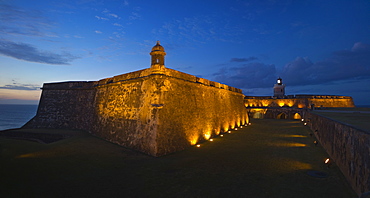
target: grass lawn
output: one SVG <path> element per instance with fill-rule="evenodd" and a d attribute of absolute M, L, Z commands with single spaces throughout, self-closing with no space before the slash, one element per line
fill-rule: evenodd
<path fill-rule="evenodd" d="M 276 197 L 325 198 L 329 197 L 344 198 L 357 197 L 348 185 L 339 170 L 334 164 L 329 168 L 323 163 L 328 154 L 320 147 L 313 144 L 314 138 L 309 136 L 309 128 L 302 126 L 301 122 L 289 120 L 284 120 L 262 119 L 264 120 L 252 120 L 252 125 L 217 138 L 213 142 L 209 141 L 201 144 L 199 148 L 195 146 L 180 152 L 157 158 L 152 157 L 112 144 L 81 131 L 51 130 L 41 130 L 43 132 L 70 134 L 75 136 L 54 143 L 44 144 L 23 140 L 0 138 L 0 197 L 254 197 Z M 325 178 L 318 178 L 306 174 L 310 170 L 322 171 L 329 175 Z M 27 131 L 36 132 L 40 130 L 24 130 L 20 131 Z"/>
<path fill-rule="evenodd" d="M 370 132 L 370 113 L 365 113 L 361 111 L 370 112 L 370 108 L 337 108 L 335 109 L 330 109 L 326 111 L 314 111 L 314 113 L 339 121 L 343 123 L 346 123 L 354 126 L 360 129 Z M 347 111 L 349 112 L 344 112 Z"/>

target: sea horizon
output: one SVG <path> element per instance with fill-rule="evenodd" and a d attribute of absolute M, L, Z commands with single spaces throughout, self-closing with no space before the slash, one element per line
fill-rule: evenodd
<path fill-rule="evenodd" d="M 20 128 L 36 115 L 37 110 L 38 106 L 37 104 L 0 104 L 0 131 L 9 129 Z"/>

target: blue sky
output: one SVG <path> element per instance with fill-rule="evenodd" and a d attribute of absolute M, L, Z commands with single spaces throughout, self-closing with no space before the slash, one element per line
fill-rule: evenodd
<path fill-rule="evenodd" d="M 42 83 L 49 82 L 97 80 L 150 67 L 150 51 L 158 39 L 167 52 L 166 63 L 167 67 L 243 89 L 244 95 L 273 95 L 272 86 L 280 76 L 286 86 L 286 94 L 324 94 L 353 96 L 356 105 L 370 105 L 370 1 L 366 0 L 327 1 L 303 0 L 258 0 L 254 1 L 232 0 L 195 0 L 181 1 L 165 0 L 161 1 L 137 0 L 47 0 L 0 0 L 0 104 L 11 103 L 37 104 L 40 96 Z"/>

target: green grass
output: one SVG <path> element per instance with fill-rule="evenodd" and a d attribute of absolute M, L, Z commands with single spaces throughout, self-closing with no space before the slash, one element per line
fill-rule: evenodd
<path fill-rule="evenodd" d="M 215 138 L 213 142 L 204 142 L 200 148 L 192 147 L 183 151 L 157 158 L 152 157 L 118 146 L 79 131 L 46 130 L 55 133 L 75 133 L 73 137 L 50 144 L 43 144 L 22 140 L 0 138 L 1 157 L 0 178 L 0 197 L 301 197 L 343 197 L 347 198 L 356 196 L 344 179 L 335 163 L 330 169 L 322 163 L 327 155 L 321 147 L 313 145 L 314 139 L 309 136 L 309 129 L 297 121 L 264 119 L 266 120 L 254 120 L 252 125 L 229 134 Z M 305 174 L 309 170 L 323 171 L 330 175 L 326 178 L 316 178 Z"/>
<path fill-rule="evenodd" d="M 370 113 L 361 113 L 361 111 L 365 111 L 370 112 L 370 108 L 349 108 L 351 109 L 343 108 L 344 109 L 337 108 L 339 109 L 334 109 L 338 111 L 339 111 L 339 112 L 335 112 L 330 110 L 328 111 L 314 111 L 314 113 L 339 121 L 345 123 L 352 125 L 360 129 L 370 132 Z M 349 112 L 340 112 L 340 111 L 351 111 Z"/>

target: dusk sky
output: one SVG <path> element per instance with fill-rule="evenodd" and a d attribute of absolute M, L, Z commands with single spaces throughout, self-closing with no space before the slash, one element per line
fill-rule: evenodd
<path fill-rule="evenodd" d="M 242 89 L 245 95 L 266 96 L 273 96 L 273 87 L 278 77 L 282 78 L 286 88 L 286 95 L 302 94 L 339 95 L 353 96 L 355 105 L 370 105 L 370 0 L 257 0 L 253 1 L 241 0 L 189 0 L 185 1 L 165 0 L 6 0 L 0 0 L 0 104 L 18 103 L 25 104 L 38 104 L 43 83 L 67 81 L 93 81 L 150 67 L 150 51 L 159 39 L 166 52 L 165 66 L 170 68 Z"/>

